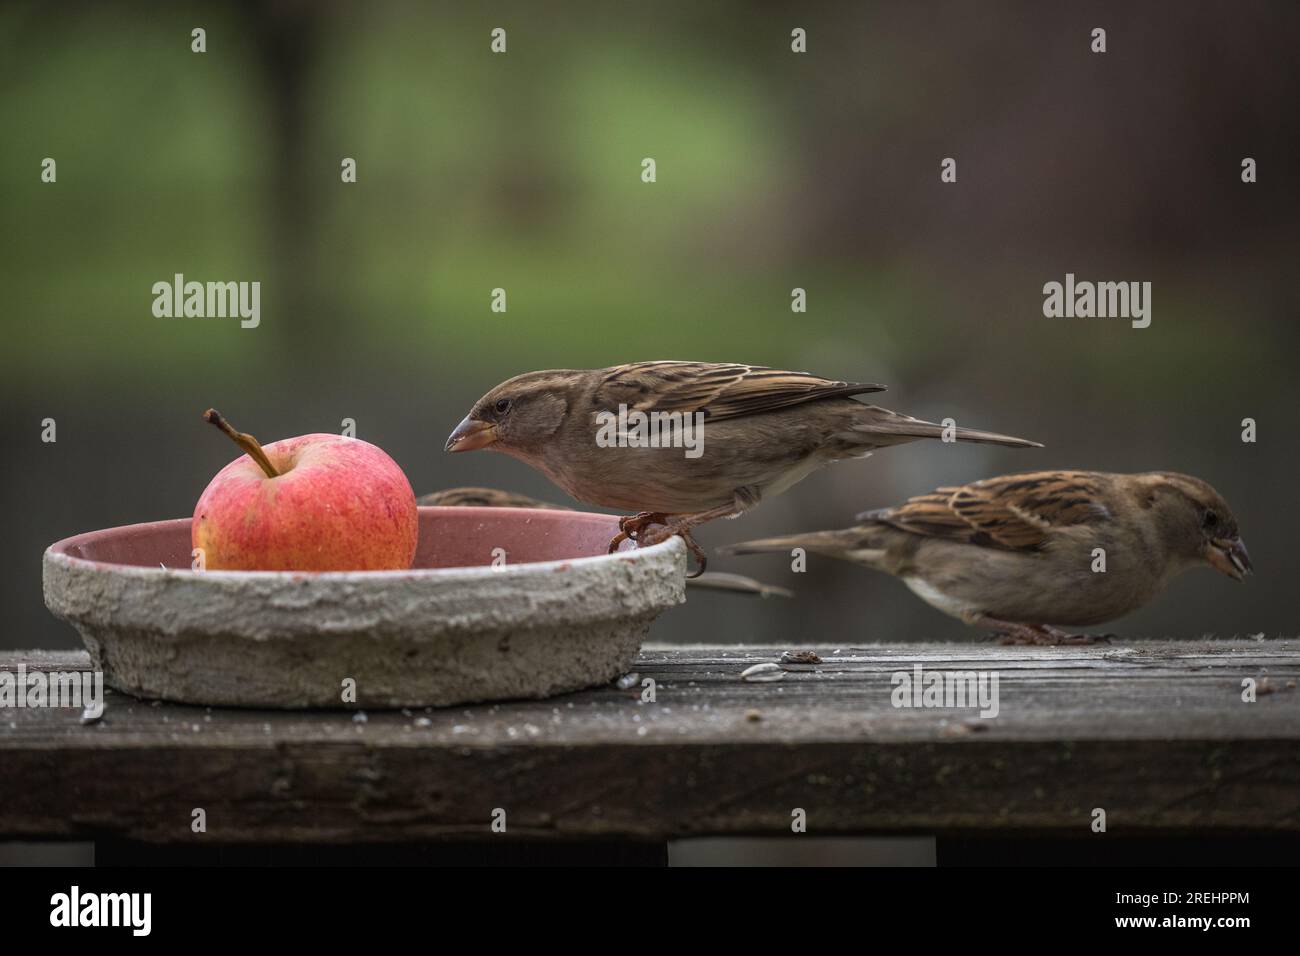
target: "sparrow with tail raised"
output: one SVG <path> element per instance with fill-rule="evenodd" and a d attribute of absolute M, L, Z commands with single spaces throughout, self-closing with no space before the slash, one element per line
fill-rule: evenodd
<path fill-rule="evenodd" d="M 716 518 L 733 517 L 778 494 L 822 466 L 839 459 L 865 457 L 876 449 L 929 437 L 1039 448 L 1035 442 L 996 433 L 939 425 L 854 400 L 851 396 L 883 390 L 884 386 L 833 381 L 809 374 L 748 365 L 656 360 L 593 370 L 553 370 L 525 373 L 497 385 L 476 402 L 445 443 L 453 453 L 489 447 L 509 454 L 538 469 L 578 501 L 638 513 L 623 519 L 611 550 L 630 537 L 647 546 L 681 534 L 703 568 L 706 558 L 689 534 L 695 526 Z M 609 422 L 626 413 L 658 414 L 676 426 L 675 439 L 693 426 L 700 442 L 697 457 L 684 452 L 682 443 L 601 442 Z"/>

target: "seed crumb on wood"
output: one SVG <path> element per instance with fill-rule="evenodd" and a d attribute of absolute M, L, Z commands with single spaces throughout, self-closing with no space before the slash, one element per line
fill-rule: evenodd
<path fill-rule="evenodd" d="M 782 680 L 786 674 L 777 663 L 766 662 L 751 666 L 741 673 L 740 678 L 747 682 L 768 682 Z"/>
<path fill-rule="evenodd" d="M 781 656 L 780 663 L 785 664 L 818 664 L 822 663 L 822 659 L 814 650 L 804 649 L 806 650 L 793 651 L 787 650 Z"/>

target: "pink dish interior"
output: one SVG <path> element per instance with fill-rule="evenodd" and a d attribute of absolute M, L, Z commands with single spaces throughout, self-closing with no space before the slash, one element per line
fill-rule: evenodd
<path fill-rule="evenodd" d="M 544 509 L 465 507 L 419 507 L 419 541 L 413 565 L 415 570 L 492 565 L 494 548 L 504 549 L 506 565 L 604 555 L 611 537 L 618 532 L 618 516 Z M 191 566 L 191 519 L 185 518 L 132 525 L 81 534 L 56 543 L 50 550 L 75 558 L 108 564 L 187 569 Z M 624 541 L 621 551 L 633 546 Z"/>

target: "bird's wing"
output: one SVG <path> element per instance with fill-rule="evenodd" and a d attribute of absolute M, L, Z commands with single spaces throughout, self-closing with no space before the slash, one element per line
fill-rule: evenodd
<path fill-rule="evenodd" d="M 606 369 L 594 395 L 598 406 L 612 411 L 625 404 L 629 410 L 691 413 L 702 412 L 709 421 L 760 413 L 834 396 L 847 396 L 884 390 L 884 386 L 833 381 L 806 373 L 779 370 L 758 366 L 677 361 L 656 361 L 629 364 Z"/>
<path fill-rule="evenodd" d="M 909 499 L 901 506 L 863 514 L 859 518 L 878 521 L 912 533 L 1013 550 L 1031 551 L 1040 548 L 1054 530 L 1110 518 L 1110 512 L 1102 502 L 1102 489 L 1096 476 L 1085 472 L 1058 471 L 1011 475 L 979 481 L 961 486 L 939 488 L 934 492 Z"/>

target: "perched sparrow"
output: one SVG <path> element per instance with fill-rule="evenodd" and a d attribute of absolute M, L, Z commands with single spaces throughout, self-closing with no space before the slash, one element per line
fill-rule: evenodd
<path fill-rule="evenodd" d="M 659 360 L 595 370 L 554 370 L 525 373 L 498 385 L 481 398 L 447 439 L 446 450 L 462 452 L 491 446 L 534 466 L 580 502 L 640 512 L 622 522 L 611 551 L 627 536 L 648 545 L 682 534 L 703 567 L 704 557 L 688 532 L 705 521 L 738 515 L 834 460 L 866 456 L 876 448 L 945 435 L 944 427 L 853 400 L 850 396 L 883 390 L 883 386 L 832 381 L 808 374 L 743 365 Z M 1038 446 L 1032 441 L 958 427 L 955 439 L 1018 446 Z M 667 426 L 652 447 L 626 420 L 653 415 Z M 617 435 L 611 435 L 613 419 L 619 421 Z"/>
<path fill-rule="evenodd" d="M 476 487 L 449 488 L 417 498 L 417 504 L 423 506 L 462 507 L 512 507 L 571 510 L 563 506 L 537 500 L 525 495 L 490 488 Z M 795 593 L 787 588 L 767 584 L 739 574 L 723 573 L 709 573 L 688 579 L 687 585 L 703 589 L 763 597 L 778 596 L 790 598 Z"/>
<path fill-rule="evenodd" d="M 1051 625 L 1089 626 L 1120 617 L 1148 603 L 1174 575 L 1190 567 L 1207 564 L 1238 581 L 1253 570 L 1234 516 L 1223 498 L 1205 481 L 1177 473 L 1114 474 L 1082 471 L 1051 471 L 996 477 L 915 497 L 898 507 L 862 513 L 852 528 L 745 542 L 722 550 L 734 553 L 754 553 L 795 548 L 840 558 L 900 577 L 911 590 L 932 606 L 974 625 L 994 628 L 1018 643 L 1080 643 L 1093 638 L 1068 634 Z"/>

